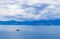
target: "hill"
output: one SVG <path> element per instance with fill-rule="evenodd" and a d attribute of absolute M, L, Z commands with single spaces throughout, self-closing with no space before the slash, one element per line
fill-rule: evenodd
<path fill-rule="evenodd" d="M 0 21 L 0 25 L 60 25 L 60 19 L 57 19 L 53 20 L 40 20 L 28 21 L 17 21 L 13 20 L 9 21 Z"/>

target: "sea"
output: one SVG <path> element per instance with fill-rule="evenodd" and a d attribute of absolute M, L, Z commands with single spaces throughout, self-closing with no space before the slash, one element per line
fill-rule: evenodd
<path fill-rule="evenodd" d="M 0 25 L 0 39 L 60 39 L 60 26 L 54 26 L 56 25 L 52 26 L 35 26 L 29 25 L 31 26 L 27 25 Z M 18 28 L 18 32 L 17 30 Z"/>

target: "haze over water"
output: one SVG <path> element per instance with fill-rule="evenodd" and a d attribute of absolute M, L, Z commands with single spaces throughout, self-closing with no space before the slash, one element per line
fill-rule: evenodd
<path fill-rule="evenodd" d="M 22 25 L 0 25 L 0 39 L 60 39 L 60 26 L 32 26 L 24 25 L 26 26 Z M 16 29 L 19 29 L 21 31 L 16 31 Z"/>

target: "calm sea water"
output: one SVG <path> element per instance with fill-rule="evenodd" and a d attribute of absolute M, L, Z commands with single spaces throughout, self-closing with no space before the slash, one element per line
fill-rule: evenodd
<path fill-rule="evenodd" d="M 60 39 L 60 27 L 58 26 L 16 26 L 18 27 L 14 26 L 10 26 L 6 25 L 8 26 L 4 25 L 6 26 L 0 26 L 0 39 Z M 20 29 L 20 31 L 15 31 L 16 29 Z"/>

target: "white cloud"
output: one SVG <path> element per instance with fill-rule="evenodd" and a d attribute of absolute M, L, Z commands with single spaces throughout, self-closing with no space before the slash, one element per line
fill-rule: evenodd
<path fill-rule="evenodd" d="M 53 17 L 53 18 L 60 18 L 60 16 L 57 16 L 57 13 L 59 15 L 60 11 L 59 10 L 60 10 L 60 8 L 59 7 L 60 5 L 59 4 L 60 2 L 56 2 L 59 1 L 59 0 L 56 1 L 56 0 L 15 0 L 14 2 L 13 0 L 0 0 L 1 2 L 0 2 L 0 16 L 1 17 L 0 20 L 24 20 L 26 19 L 29 20 L 30 18 L 31 20 L 39 20 L 39 19 L 49 19 L 50 16 L 52 18 Z M 11 18 L 8 18 L 4 16 L 7 16 Z M 49 12 L 51 12 L 50 15 L 49 15 Z M 42 4 L 45 4 L 44 6 Z M 46 16 L 49 15 L 49 17 Z M 44 8 L 44 6 L 46 7 Z M 53 14 L 54 16 L 52 16 Z M 25 4 L 23 5 L 23 4 Z M 5 3 L 5 4 L 4 3 Z M 12 3 L 12 4 L 11 3 Z M 46 5 L 46 6 L 45 5 Z M 38 14 L 37 14 L 38 13 Z"/>

